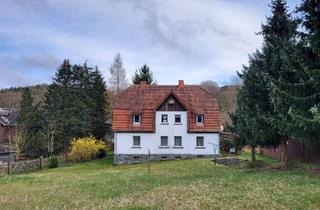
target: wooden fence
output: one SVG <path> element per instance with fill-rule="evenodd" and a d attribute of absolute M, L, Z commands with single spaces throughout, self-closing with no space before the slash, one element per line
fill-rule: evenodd
<path fill-rule="evenodd" d="M 287 147 L 288 153 L 288 160 L 292 161 L 313 162 L 320 162 L 320 148 L 312 147 L 311 147 L 296 140 L 289 140 L 287 144 L 282 143 L 279 147 L 275 148 L 261 148 L 262 153 L 266 156 L 272 157 L 280 160 L 284 150 L 286 146 Z"/>
<path fill-rule="evenodd" d="M 49 162 L 49 158 L 45 158 L 39 157 L 41 158 L 35 159 L 22 161 L 12 162 L 6 162 L 1 164 L 0 167 L 0 176 L 23 173 L 27 172 L 34 171 L 41 169 L 48 166 Z M 59 164 L 67 162 L 66 161 L 66 155 L 60 155 L 62 156 L 58 156 L 58 160 Z"/>

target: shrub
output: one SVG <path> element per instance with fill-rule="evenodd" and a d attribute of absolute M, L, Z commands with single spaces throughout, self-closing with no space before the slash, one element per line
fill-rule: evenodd
<path fill-rule="evenodd" d="M 102 148 L 100 149 L 99 149 L 96 155 L 96 157 L 100 159 L 106 157 L 107 152 L 106 149 Z"/>
<path fill-rule="evenodd" d="M 51 168 L 57 168 L 58 166 L 58 158 L 56 156 L 52 156 L 49 158 L 49 162 L 48 167 Z"/>
<path fill-rule="evenodd" d="M 105 143 L 97 140 L 93 137 L 87 137 L 85 138 L 81 138 L 72 140 L 71 143 L 71 147 L 70 151 L 68 155 L 68 159 L 72 161 L 83 161 L 95 159 L 100 149 L 101 150 L 105 150 Z"/>

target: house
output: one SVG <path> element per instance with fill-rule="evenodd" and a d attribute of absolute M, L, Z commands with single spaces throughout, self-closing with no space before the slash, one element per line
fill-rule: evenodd
<path fill-rule="evenodd" d="M 0 108 L 0 152 L 6 152 L 10 150 L 10 142 L 11 144 L 14 138 L 16 125 L 17 125 L 17 121 L 19 114 L 18 110 L 15 108 Z"/>
<path fill-rule="evenodd" d="M 114 151 L 114 164 L 121 164 L 143 162 L 149 160 L 180 159 L 198 157 L 210 157 L 219 155 L 219 134 L 221 127 L 221 121 L 219 107 L 216 99 L 211 96 L 203 89 L 197 85 L 185 85 L 183 80 L 180 80 L 178 85 L 149 85 L 143 82 L 141 84 L 132 86 L 120 93 L 115 103 L 113 113 Z"/>
<path fill-rule="evenodd" d="M 12 161 L 14 158 L 14 154 L 12 146 L 15 135 L 17 120 L 19 116 L 19 111 L 15 108 L 0 108 L 0 163 L 3 162 Z"/>

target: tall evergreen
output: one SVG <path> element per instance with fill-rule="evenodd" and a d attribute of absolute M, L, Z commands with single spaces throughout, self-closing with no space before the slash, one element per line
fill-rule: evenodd
<path fill-rule="evenodd" d="M 287 119 L 284 123 L 288 133 L 296 138 L 312 145 L 320 143 L 318 139 L 320 132 L 319 112 L 320 94 L 320 32 L 320 3 L 316 0 L 305 0 L 298 9 L 302 16 L 301 20 L 304 30 L 298 44 L 299 48 L 298 54 L 299 56 L 302 70 L 297 74 L 298 80 L 293 82 L 283 81 L 278 81 L 273 84 L 273 94 L 276 107 L 280 107 L 282 103 L 286 102 L 288 108 L 286 113 Z"/>
<path fill-rule="evenodd" d="M 132 78 L 133 85 L 134 84 L 140 84 L 141 81 L 145 81 L 148 84 L 155 84 L 157 83 L 153 76 L 153 74 L 148 65 L 143 65 L 140 69 L 136 70 Z"/>
<path fill-rule="evenodd" d="M 71 121 L 73 109 L 72 104 L 73 99 L 72 92 L 72 67 L 68 59 L 63 61 L 63 62 L 57 70 L 53 79 L 53 83 L 49 86 L 46 94 L 45 95 L 45 112 L 47 124 L 51 126 L 51 130 L 54 130 L 54 144 L 55 152 L 59 152 L 66 151 L 68 147 L 70 139 L 74 136 L 70 133 L 71 129 L 70 128 L 72 124 Z"/>
<path fill-rule="evenodd" d="M 277 144 L 282 143 L 286 144 L 290 136 L 286 122 L 288 121 L 288 110 L 290 105 L 287 101 L 277 97 L 274 97 L 273 88 L 273 84 L 281 82 L 293 83 L 299 80 L 299 74 L 303 74 L 297 52 L 296 38 L 297 32 L 297 21 L 293 20 L 287 9 L 286 0 L 273 0 L 271 4 L 272 16 L 267 18 L 266 24 L 262 25 L 262 29 L 261 34 L 263 35 L 264 41 L 262 52 L 264 55 L 264 63 L 263 67 L 264 71 L 263 79 L 264 79 L 268 96 L 266 102 L 269 108 L 259 113 L 273 127 L 273 131 L 277 133 L 276 137 L 272 142 L 271 146 L 277 146 Z M 283 163 L 287 164 L 287 153 L 284 149 L 283 158 Z"/>
<path fill-rule="evenodd" d="M 281 142 L 288 140 L 288 135 L 278 123 L 282 121 L 278 114 L 284 114 L 283 109 L 289 108 L 284 103 L 279 106 L 282 110 L 275 110 L 272 95 L 272 83 L 275 81 L 288 81 L 295 80 L 296 67 L 295 54 L 291 52 L 295 47 L 296 23 L 287 12 L 286 0 L 273 0 L 271 3 L 272 15 L 267 18 L 266 24 L 262 24 L 262 30 L 259 34 L 263 35 L 264 41 L 262 50 L 252 55 L 249 60 L 249 66 L 245 67 L 239 75 L 243 80 L 243 85 L 238 96 L 238 109 L 233 117 L 235 129 L 241 134 L 246 134 L 242 136 L 250 146 L 276 146 Z"/>
<path fill-rule="evenodd" d="M 232 130 L 236 133 L 236 137 L 239 142 L 244 145 L 250 145 L 252 150 L 252 161 L 255 161 L 256 157 L 255 150 L 256 147 L 265 145 L 269 141 L 274 139 L 276 134 L 273 130 L 272 126 L 267 122 L 263 116 L 258 114 L 268 109 L 269 109 L 269 104 L 265 102 L 268 100 L 268 95 L 265 88 L 265 82 L 261 78 L 263 74 L 261 70 L 263 66 L 263 55 L 258 51 L 249 57 L 249 66 L 244 66 L 243 71 L 239 75 L 242 80 L 243 80 L 243 84 L 240 89 L 237 96 L 237 102 L 238 106 L 236 112 L 230 115 L 233 122 L 233 126 Z"/>
<path fill-rule="evenodd" d="M 93 103 L 91 115 L 92 119 L 91 121 L 92 131 L 93 136 L 97 138 L 98 139 L 102 139 L 104 138 L 107 131 L 107 127 L 106 123 L 108 114 L 106 110 L 109 105 L 107 98 L 106 89 L 106 85 L 100 71 L 99 72 L 98 67 L 96 67 L 94 71 L 91 73 L 92 85 L 92 93 L 90 94 Z"/>
<path fill-rule="evenodd" d="M 20 138 L 16 140 L 20 142 L 16 145 L 23 147 L 17 149 L 21 152 L 31 157 L 38 157 L 42 155 L 46 155 L 46 148 L 44 143 L 43 132 L 42 127 L 43 129 L 43 115 L 40 104 L 33 106 L 33 99 L 31 95 L 31 91 L 30 88 L 25 88 L 22 94 L 22 98 L 20 106 L 20 116 L 18 122 L 18 138 Z"/>

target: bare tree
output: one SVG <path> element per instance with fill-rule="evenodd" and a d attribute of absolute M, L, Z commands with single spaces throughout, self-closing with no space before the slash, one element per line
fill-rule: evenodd
<path fill-rule="evenodd" d="M 120 91 L 128 87 L 128 82 L 126 74 L 126 70 L 123 66 L 123 63 L 121 55 L 118 53 L 115 57 L 113 63 L 110 68 L 109 85 L 112 91 L 116 94 Z"/>
<path fill-rule="evenodd" d="M 218 83 L 214 81 L 208 80 L 206 81 L 204 81 L 200 83 L 200 86 L 204 89 L 211 95 L 214 97 L 216 97 L 218 92 L 219 92 L 220 89 Z"/>

